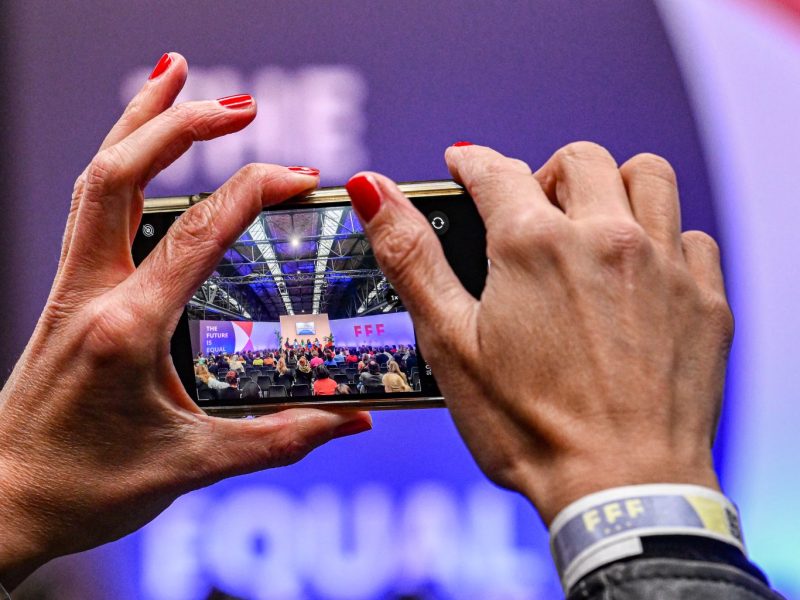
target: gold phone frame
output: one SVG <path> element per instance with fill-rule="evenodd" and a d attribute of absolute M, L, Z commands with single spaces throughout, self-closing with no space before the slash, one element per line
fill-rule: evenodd
<path fill-rule="evenodd" d="M 238 418 L 268 414 L 291 408 L 313 408 L 348 411 L 353 410 L 380 410 L 426 408 L 441 408 L 445 406 L 444 396 L 432 396 L 404 397 L 399 394 L 397 396 L 365 397 L 358 400 L 343 400 L 341 396 L 330 396 L 331 400 L 317 402 L 313 401 L 292 401 L 250 405 L 220 406 L 199 406 L 206 414 L 234 418 Z M 465 195 L 466 191 L 462 186 L 452 180 L 437 180 L 400 183 L 399 188 L 409 199 Z M 276 207 L 298 208 L 337 203 L 349 202 L 349 195 L 343 186 L 321 188 L 302 196 L 298 196 L 281 203 Z M 148 198 L 144 200 L 143 215 L 158 213 L 171 213 L 185 211 L 209 197 L 211 193 L 202 193 L 189 196 L 175 196 Z"/>

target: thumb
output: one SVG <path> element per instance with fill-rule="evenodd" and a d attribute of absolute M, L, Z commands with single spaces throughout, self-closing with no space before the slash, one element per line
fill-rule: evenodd
<path fill-rule="evenodd" d="M 195 462 L 195 468 L 205 483 L 240 474 L 292 464 L 300 460 L 316 448 L 333 439 L 368 431 L 373 427 L 370 413 L 363 411 L 336 412 L 314 409 L 299 408 L 287 410 L 253 419 L 231 419 L 211 417 L 206 417 L 202 443 L 194 447 L 201 454 L 193 453 L 204 469 L 197 469 L 199 465 Z"/>
<path fill-rule="evenodd" d="M 438 338 L 447 338 L 448 325 L 458 322 L 457 329 L 463 329 L 464 323 L 461 319 L 473 314 L 478 302 L 467 292 L 446 260 L 441 244 L 426 218 L 408 200 L 393 181 L 377 173 L 359 173 L 345 185 L 353 206 L 364 226 L 379 264 L 411 315 L 421 339 L 431 342 Z M 422 342 L 427 349 L 432 344 Z"/>

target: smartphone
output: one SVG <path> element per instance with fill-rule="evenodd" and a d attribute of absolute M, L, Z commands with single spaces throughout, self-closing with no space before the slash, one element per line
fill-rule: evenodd
<path fill-rule="evenodd" d="M 220 263 L 187 304 L 171 341 L 172 360 L 187 392 L 207 414 L 235 417 L 263 414 L 292 407 L 388 409 L 441 407 L 444 401 L 433 374 L 418 346 L 414 323 L 376 261 L 370 243 L 343 187 L 323 188 L 264 210 L 222 257 Z M 427 219 L 435 233 L 454 272 L 472 295 L 480 297 L 488 270 L 484 224 L 465 189 L 452 181 L 400 183 L 400 188 Z M 183 211 L 206 199 L 210 194 L 145 199 L 143 217 L 131 250 L 137 266 L 152 250 Z"/>

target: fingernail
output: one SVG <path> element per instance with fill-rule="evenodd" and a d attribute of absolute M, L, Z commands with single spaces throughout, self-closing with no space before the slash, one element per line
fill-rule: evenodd
<path fill-rule="evenodd" d="M 248 94 L 239 94 L 236 95 L 220 98 L 216 100 L 223 106 L 230 109 L 238 109 L 247 108 L 251 106 L 253 102 L 252 96 Z"/>
<path fill-rule="evenodd" d="M 473 145 L 473 143 L 468 141 L 458 141 L 452 144 L 453 147 L 460 147 L 469 146 Z"/>
<path fill-rule="evenodd" d="M 336 428 L 333 432 L 332 437 L 335 438 L 340 438 L 364 432 L 372 429 L 372 423 L 363 419 L 358 419 L 346 422 Z"/>
<path fill-rule="evenodd" d="M 371 180 L 367 177 L 362 175 L 351 178 L 345 187 L 351 199 L 352 204 L 358 214 L 365 223 L 369 223 L 373 218 L 380 208 L 381 203 L 379 194 Z"/>
<path fill-rule="evenodd" d="M 314 176 L 318 176 L 320 172 L 318 169 L 312 167 L 300 166 L 290 166 L 286 168 L 291 171 L 299 173 L 305 175 Z"/>
<path fill-rule="evenodd" d="M 160 59 L 154 68 L 148 79 L 148 80 L 152 80 L 158 77 L 166 71 L 172 63 L 172 59 L 168 53 L 165 53 Z"/>

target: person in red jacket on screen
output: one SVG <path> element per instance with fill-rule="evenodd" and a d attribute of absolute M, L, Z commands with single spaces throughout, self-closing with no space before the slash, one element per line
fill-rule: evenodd
<path fill-rule="evenodd" d="M 315 369 L 316 378 L 313 385 L 313 391 L 314 395 L 334 395 L 336 390 L 337 384 L 330 376 L 328 369 L 324 365 L 320 365 Z"/>

